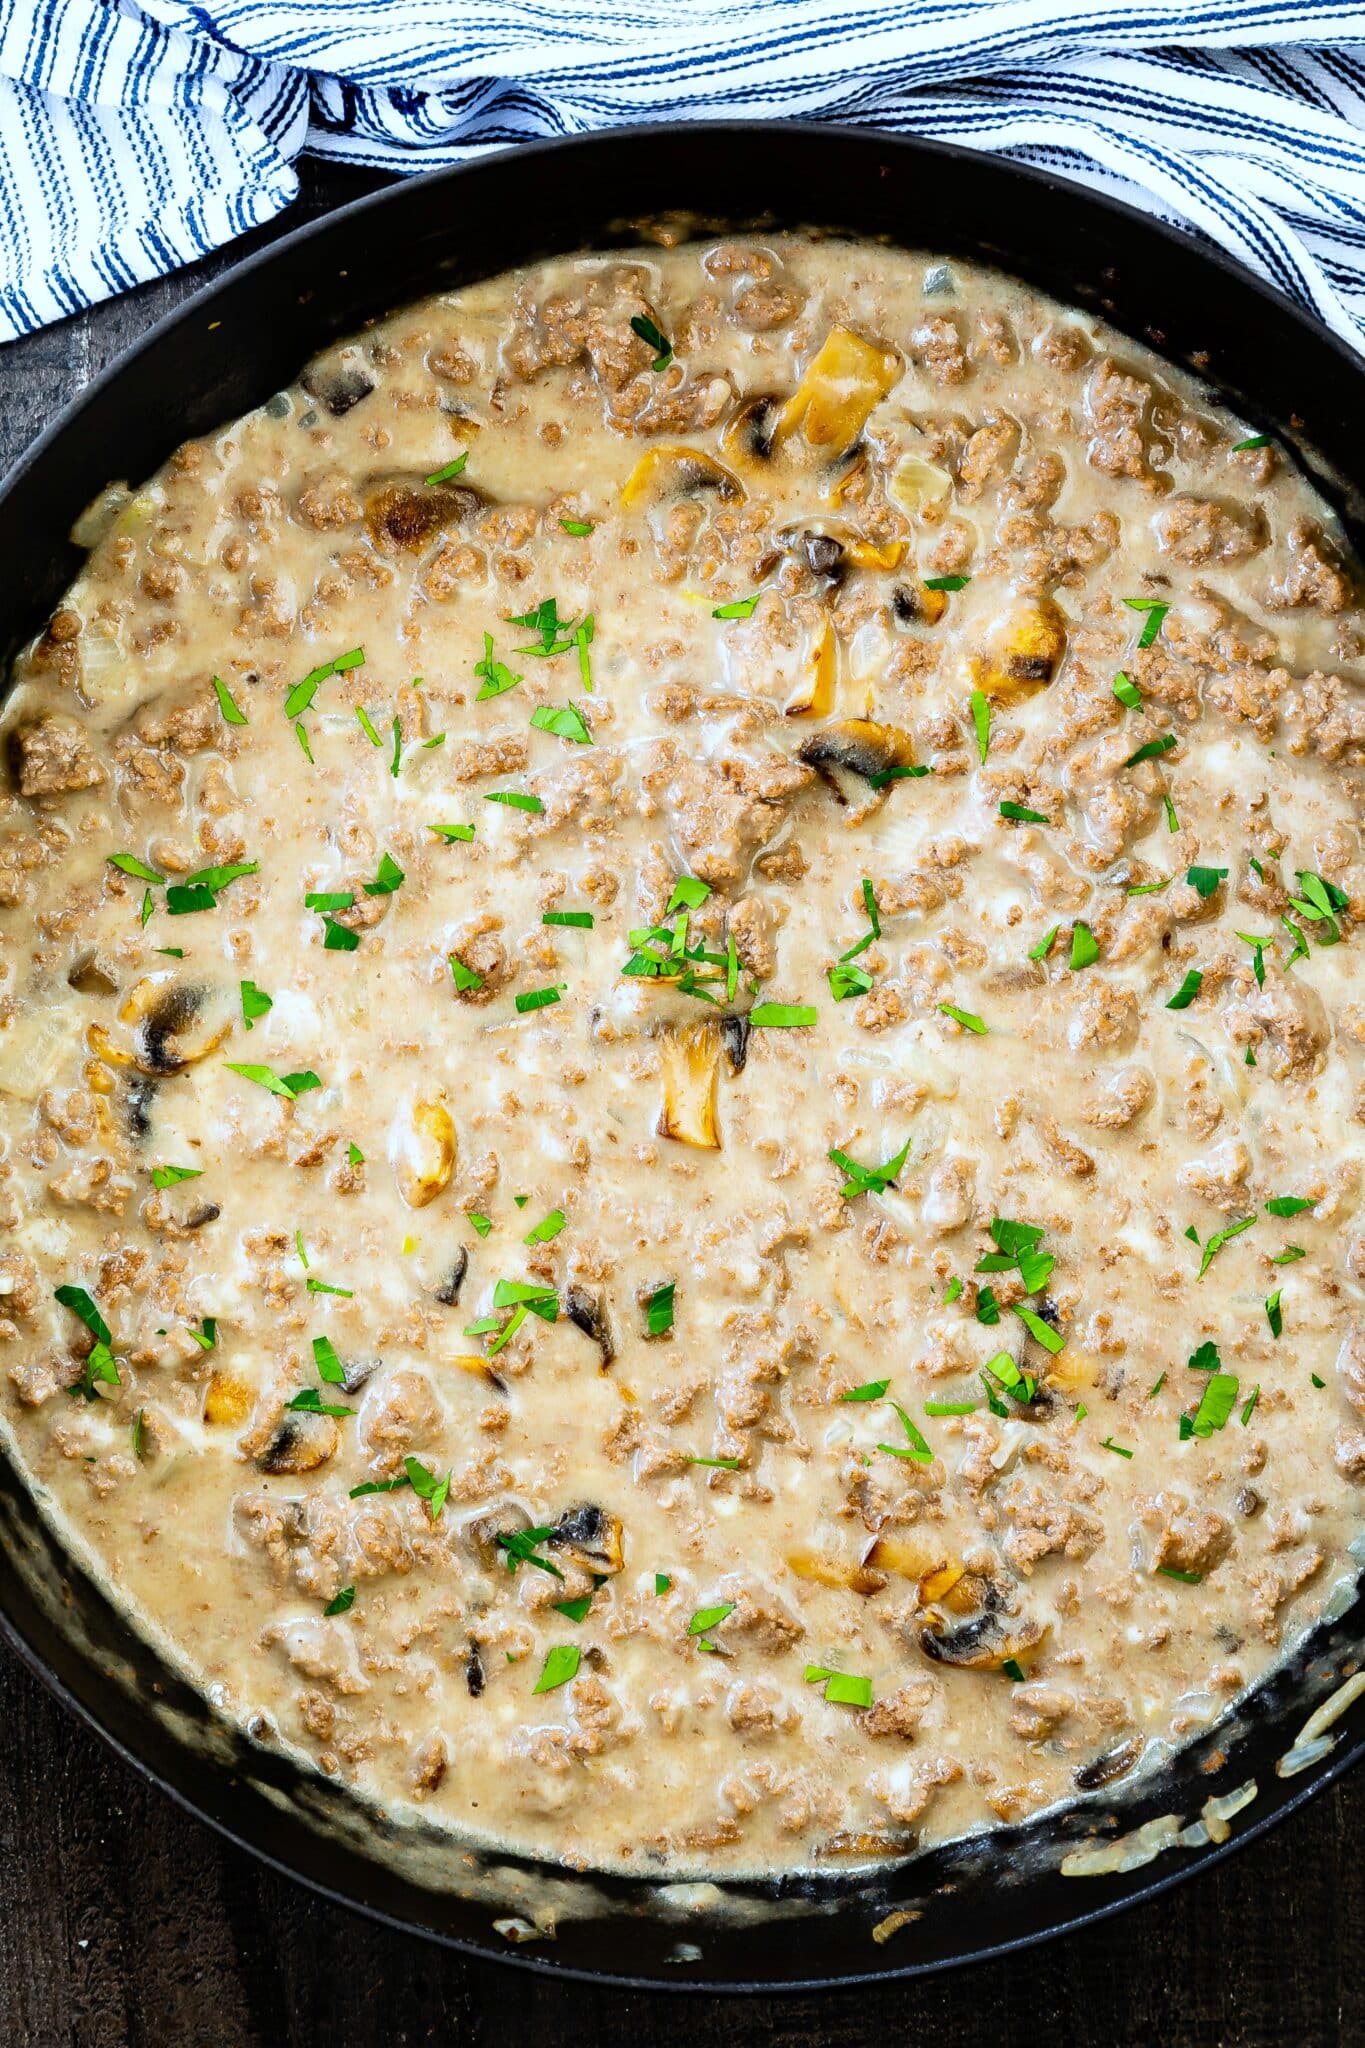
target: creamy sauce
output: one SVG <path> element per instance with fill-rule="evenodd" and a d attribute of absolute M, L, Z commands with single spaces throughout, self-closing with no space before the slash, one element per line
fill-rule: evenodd
<path fill-rule="evenodd" d="M 863 1861 L 1029 1814 L 1132 1772 L 1217 1720 L 1316 1620 L 1351 1562 L 1365 1462 L 1365 1006 L 1360 995 L 1362 648 L 1357 572 L 1326 509 L 1276 451 L 1135 345 L 988 272 L 855 244 L 781 239 L 558 260 L 410 308 L 311 366 L 298 385 L 91 510 L 86 569 L 17 670 L 0 823 L 0 1348 L 6 1428 L 47 1512 L 222 1710 L 389 1810 L 575 1865 L 707 1876 Z"/>

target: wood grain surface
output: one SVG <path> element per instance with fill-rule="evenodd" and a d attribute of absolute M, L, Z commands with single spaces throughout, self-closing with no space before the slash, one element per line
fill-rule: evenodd
<path fill-rule="evenodd" d="M 340 1912 L 223 1844 L 86 1734 L 6 1653 L 0 1658 L 0 2048 L 402 2048 L 436 2042 L 492 2048 L 728 2047 L 751 2042 L 779 2048 L 887 2048 L 900 2043 L 966 2048 L 1362 2048 L 1365 2038 L 1365 1773 L 1358 1773 L 1251 1848 L 1160 1901 L 1016 1960 L 876 1990 L 743 2001 L 602 1991 L 462 1958 Z M 377 177 L 304 164 L 304 195 L 288 215 L 232 252 L 0 350 L 0 471 L 62 405 L 152 322 L 245 249 L 373 188 Z"/>

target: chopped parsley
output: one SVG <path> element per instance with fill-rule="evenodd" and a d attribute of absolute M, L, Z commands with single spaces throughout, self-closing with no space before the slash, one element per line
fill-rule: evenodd
<path fill-rule="evenodd" d="M 554 1528 L 547 1526 L 540 1526 L 508 1533 L 498 1533 L 495 1538 L 496 1546 L 503 1552 L 508 1572 L 514 1574 L 522 1563 L 534 1565 L 548 1574 L 562 1580 L 565 1574 L 551 1561 L 536 1555 L 538 1548 L 555 1536 Z"/>
<path fill-rule="evenodd" d="M 429 486 L 439 485 L 461 474 L 464 470 L 468 461 L 470 451 L 466 449 L 449 463 L 424 478 L 424 483 Z"/>
<path fill-rule="evenodd" d="M 1113 695 L 1130 710 L 1139 711 L 1143 708 L 1143 700 L 1139 689 L 1123 671 L 1116 674 L 1113 686 Z"/>
<path fill-rule="evenodd" d="M 827 972 L 832 999 L 837 1002 L 868 993 L 875 986 L 873 973 L 854 964 L 847 964 L 839 962 Z"/>
<path fill-rule="evenodd" d="M 736 1602 L 730 1601 L 697 1610 L 692 1616 L 687 1625 L 687 1635 L 692 1636 L 704 1635 L 726 1618 L 735 1610 Z"/>
<path fill-rule="evenodd" d="M 886 1393 L 890 1383 L 889 1379 L 865 1383 L 846 1392 L 838 1397 L 842 1402 L 863 1403 L 881 1399 Z"/>
<path fill-rule="evenodd" d="M 1268 1199 L 1265 1205 L 1267 1213 L 1278 1218 L 1288 1218 L 1315 1208 L 1315 1198 L 1307 1198 L 1292 1196 L 1277 1196 Z"/>
<path fill-rule="evenodd" d="M 482 680 L 475 701 L 482 702 L 504 693 L 519 685 L 523 678 L 495 659 L 493 635 L 484 631 L 484 656 L 474 664 L 474 674 Z"/>
<path fill-rule="evenodd" d="M 551 1602 L 552 1607 L 574 1623 L 581 1623 L 586 1617 L 591 1607 L 593 1595 L 589 1593 L 576 1599 L 560 1602 Z"/>
<path fill-rule="evenodd" d="M 171 1186 L 193 1178 L 202 1177 L 202 1169 L 193 1169 L 175 1166 L 157 1166 L 152 1169 L 152 1179 L 154 1187 L 163 1190 Z"/>
<path fill-rule="evenodd" d="M 972 578 L 965 574 L 956 574 L 923 578 L 924 589 L 946 592 L 956 592 L 966 587 Z"/>
<path fill-rule="evenodd" d="M 987 1284 L 982 1284 L 978 1290 L 975 1312 L 976 1319 L 985 1326 L 996 1326 L 1000 1319 L 1000 1307 L 992 1288 Z"/>
<path fill-rule="evenodd" d="M 1126 768 L 1159 758 L 1177 746 L 1177 736 L 1172 733 L 1167 733 L 1140 746 L 1121 764 Z"/>
<path fill-rule="evenodd" d="M 1201 1437 L 1211 1436 L 1214 1431 L 1223 1428 L 1230 1416 L 1236 1403 L 1239 1386 L 1236 1376 L 1224 1373 L 1214 1373 L 1207 1381 L 1198 1407 L 1190 1425 L 1192 1434 Z"/>
<path fill-rule="evenodd" d="M 228 1069 L 246 1079 L 264 1087 L 270 1092 L 289 1100 L 295 1100 L 300 1094 L 324 1086 L 319 1077 L 310 1070 L 279 1076 L 268 1065 L 227 1063 Z"/>
<path fill-rule="evenodd" d="M 366 709 L 362 706 L 356 706 L 356 717 L 365 735 L 373 746 L 377 748 L 382 748 L 383 742 Z"/>
<path fill-rule="evenodd" d="M 739 1458 L 713 1457 L 697 1455 L 688 1455 L 686 1462 L 693 1465 L 733 1471 L 739 1469 Z"/>
<path fill-rule="evenodd" d="M 338 1616 L 347 1612 L 352 1608 L 356 1595 L 356 1586 L 351 1584 L 342 1588 L 325 1607 L 323 1611 L 325 1617 Z"/>
<path fill-rule="evenodd" d="M 926 1399 L 924 1403 L 924 1412 L 931 1417 L 963 1415 L 976 1412 L 978 1404 L 972 1401 L 948 1401 L 932 1399 Z"/>
<path fill-rule="evenodd" d="M 671 1577 L 667 1574 L 659 1572 L 654 1574 L 654 1588 L 656 1597 L 660 1597 L 671 1588 Z"/>
<path fill-rule="evenodd" d="M 303 712 L 311 708 L 318 689 L 322 683 L 333 676 L 364 665 L 365 659 L 363 649 L 357 647 L 315 668 L 289 691 L 283 709 L 288 720 L 298 720 Z"/>
<path fill-rule="evenodd" d="M 1027 958 L 1036 961 L 1041 961 L 1047 957 L 1059 933 L 1060 925 L 1055 924 L 1041 940 L 1028 950 Z"/>
<path fill-rule="evenodd" d="M 167 885 L 166 908 L 170 916 L 215 909 L 217 895 L 237 879 L 258 872 L 258 862 L 240 862 L 210 867 L 191 874 L 181 883 Z"/>
<path fill-rule="evenodd" d="M 893 1400 L 890 1405 L 895 1409 L 905 1431 L 907 1442 L 905 1446 L 895 1446 L 880 1442 L 876 1448 L 897 1458 L 906 1458 L 922 1464 L 932 1463 L 934 1454 L 927 1442 L 905 1410 Z"/>
<path fill-rule="evenodd" d="M 593 929 L 595 921 L 593 912 L 584 911 L 560 911 L 552 910 L 543 913 L 541 922 L 543 926 L 585 929 Z"/>
<path fill-rule="evenodd" d="M 1081 920 L 1073 926 L 1069 966 L 1071 972 L 1077 972 L 1094 963 L 1100 956 L 1100 947 L 1088 925 Z"/>
<path fill-rule="evenodd" d="M 1232 452 L 1244 452 L 1261 448 L 1269 445 L 1270 437 L 1264 434 L 1254 434 L 1233 445 Z"/>
<path fill-rule="evenodd" d="M 1243 1427 L 1248 1426 L 1251 1416 L 1255 1409 L 1260 1395 L 1260 1384 L 1256 1383 L 1242 1409 L 1240 1420 Z"/>
<path fill-rule="evenodd" d="M 338 1419 L 350 1416 L 355 1411 L 344 1405 L 324 1403 L 317 1389 L 308 1388 L 294 1395 L 285 1405 L 287 1410 L 322 1415 Z"/>
<path fill-rule="evenodd" d="M 594 531 L 594 524 L 590 521 L 569 519 L 561 517 L 558 522 L 563 530 L 573 537 L 589 537 Z"/>
<path fill-rule="evenodd" d="M 121 853 L 107 857 L 107 864 L 128 875 L 161 886 L 164 882 L 164 877 L 131 853 Z"/>
<path fill-rule="evenodd" d="M 499 790 L 485 793 L 484 800 L 501 804 L 530 813 L 544 813 L 544 804 L 540 798 L 532 794 L 511 790 Z"/>
<path fill-rule="evenodd" d="M 91 1296 L 84 1288 L 70 1284 L 63 1284 L 54 1290 L 55 1299 L 74 1314 L 85 1324 L 97 1341 L 107 1347 L 111 1346 L 112 1340 L 110 1329 Z"/>
<path fill-rule="evenodd" d="M 533 727 L 581 745 L 593 745 L 592 735 L 580 711 L 573 704 L 561 707 L 541 706 L 532 714 L 530 722 Z"/>
<path fill-rule="evenodd" d="M 645 314 L 632 316 L 630 326 L 637 336 L 657 352 L 650 368 L 657 373 L 665 371 L 674 359 L 673 347 L 652 319 Z"/>
<path fill-rule="evenodd" d="M 741 599 L 733 600 L 713 609 L 712 617 L 721 620 L 747 619 L 752 616 L 760 600 L 761 592 Z"/>
<path fill-rule="evenodd" d="M 559 1688 L 570 1682 L 577 1674 L 581 1659 L 581 1653 L 578 1645 L 556 1645 L 551 1648 L 547 1654 L 540 1676 L 533 1690 L 534 1694 L 546 1693 Z"/>
<path fill-rule="evenodd" d="M 226 683 L 215 674 L 212 680 L 219 708 L 225 723 L 231 726 L 245 726 L 250 722 L 235 701 Z"/>
<path fill-rule="evenodd" d="M 481 974 L 467 966 L 456 953 L 452 953 L 448 957 L 456 990 L 461 994 L 477 990 L 483 986 L 483 978 Z"/>
<path fill-rule="evenodd" d="M 426 1502 L 430 1520 L 434 1523 L 438 1520 L 449 1493 L 452 1475 L 449 1470 L 443 1479 L 438 1479 L 435 1473 L 415 1457 L 408 1455 L 404 1461 L 407 1480 L 419 1498 Z"/>
<path fill-rule="evenodd" d="M 976 690 L 971 693 L 969 702 L 974 724 L 980 762 L 984 765 L 988 757 L 991 721 L 990 703 L 982 691 Z"/>
<path fill-rule="evenodd" d="M 480 1237 L 485 1238 L 490 1234 L 492 1227 L 491 1219 L 479 1212 L 469 1211 L 468 1220 Z"/>
<path fill-rule="evenodd" d="M 1188 1584 L 1198 1584 L 1203 1582 L 1201 1573 L 1163 1564 L 1157 1567 L 1158 1573 Z"/>
<path fill-rule="evenodd" d="M 1193 887 L 1202 900 L 1208 900 L 1227 877 L 1229 872 L 1227 868 L 1192 865 L 1187 870 L 1186 879 L 1189 885 Z"/>
<path fill-rule="evenodd" d="M 190 1329 L 187 1333 L 202 1350 L 211 1351 L 216 1348 L 217 1336 L 217 1320 L 213 1317 L 204 1317 L 199 1330 Z"/>
<path fill-rule="evenodd" d="M 892 1186 L 905 1163 L 911 1147 L 908 1140 L 898 1153 L 878 1167 L 865 1167 L 837 1148 L 830 1151 L 826 1156 L 848 1176 L 840 1192 L 847 1201 L 862 1193 L 879 1193 Z"/>
<path fill-rule="evenodd" d="M 1271 1263 L 1277 1265 L 1284 1265 L 1292 1263 L 1307 1256 L 1305 1249 L 1293 1244 L 1287 1246 L 1272 1259 Z"/>
<path fill-rule="evenodd" d="M 1209 1236 L 1203 1248 L 1201 1263 L 1197 1277 L 1201 1281 L 1213 1259 L 1225 1244 L 1252 1226 L 1257 1220 L 1254 1213 Z"/>
<path fill-rule="evenodd" d="M 1134 1453 L 1133 1449 L 1124 1447 L 1115 1442 L 1110 1436 L 1101 1441 L 1101 1447 L 1129 1460 L 1133 1459 Z"/>
<path fill-rule="evenodd" d="M 675 1291 L 676 1283 L 671 1282 L 660 1286 L 650 1293 L 646 1301 L 646 1321 L 648 1334 L 652 1337 L 662 1336 L 672 1330 L 674 1323 Z"/>
<path fill-rule="evenodd" d="M 1187 1359 L 1187 1369 L 1198 1371 L 1217 1371 L 1221 1369 L 1221 1358 L 1217 1345 L 1210 1340 L 1205 1340 Z"/>
<path fill-rule="evenodd" d="M 565 1227 L 566 1221 L 565 1211 L 557 1208 L 551 1210 L 541 1222 L 533 1227 L 523 1240 L 528 1245 L 552 1242 Z"/>
<path fill-rule="evenodd" d="M 1161 630 L 1165 617 L 1170 609 L 1169 603 L 1144 598 L 1136 599 L 1126 598 L 1121 600 L 1127 608 L 1147 614 L 1137 645 L 1140 650 L 1153 645 Z"/>
<path fill-rule="evenodd" d="M 988 1027 L 979 1016 L 951 1004 L 939 1003 L 938 1010 L 975 1035 L 987 1035 Z"/>
<path fill-rule="evenodd" d="M 1165 1007 L 1169 1010 L 1181 1011 L 1190 1007 L 1201 988 L 1203 977 L 1201 970 L 1191 969 L 1186 973 L 1176 994 L 1166 1002 Z"/>
<path fill-rule="evenodd" d="M 765 1002 L 757 1005 L 750 1011 L 748 1020 L 752 1028 L 810 1028 L 818 1023 L 818 1011 L 815 1006 L 784 1004 L 773 1002 Z"/>
<path fill-rule="evenodd" d="M 999 805 L 999 815 L 1008 821 L 1050 825 L 1052 821 L 1049 817 L 1042 813 L 1009 800 L 1004 800 Z"/>
<path fill-rule="evenodd" d="M 567 988 L 567 983 L 561 983 L 517 994 L 515 998 L 515 1008 L 518 1014 L 526 1014 L 558 1003 L 561 999 L 563 991 Z"/>
<path fill-rule="evenodd" d="M 475 836 L 475 826 L 456 823 L 454 824 L 433 824 L 426 827 L 449 843 L 456 842 L 471 842 Z"/>
<path fill-rule="evenodd" d="M 872 790 L 879 790 L 897 780 L 911 778 L 921 778 L 935 772 L 931 765 L 914 764 L 916 765 L 897 765 L 870 775 L 866 778 Z"/>
<path fill-rule="evenodd" d="M 873 1703 L 873 1688 L 871 1679 L 863 1675 L 843 1673 L 823 1666 L 808 1663 L 805 1668 L 805 1682 L 815 1684 L 824 1684 L 826 1703 L 848 1705 L 860 1708 L 870 1708 Z"/>
<path fill-rule="evenodd" d="M 246 1029 L 250 1031 L 258 1019 L 269 1013 L 273 1006 L 273 998 L 259 988 L 253 981 L 243 980 L 239 985 L 242 1015 Z"/>
<path fill-rule="evenodd" d="M 321 1379 L 328 1384 L 345 1385 L 345 1372 L 334 1346 L 329 1338 L 324 1335 L 312 1339 L 312 1349 L 316 1368 Z"/>
<path fill-rule="evenodd" d="M 1065 1338 L 1033 1310 L 1022 1304 L 1015 1304 L 1013 1311 L 1033 1337 L 1052 1355 L 1058 1355 L 1065 1347 Z"/>
<path fill-rule="evenodd" d="M 1349 908 L 1349 897 L 1335 884 L 1314 873 L 1303 871 L 1295 871 L 1303 895 L 1289 897 L 1290 904 L 1308 923 L 1323 927 L 1315 933 L 1321 946 L 1340 942 L 1341 932 L 1335 915 Z"/>
<path fill-rule="evenodd" d="M 361 884 L 365 894 L 372 897 L 395 893 L 405 880 L 405 873 L 385 850 L 381 856 L 375 880 Z"/>
<path fill-rule="evenodd" d="M 1283 1315 L 1281 1302 L 1282 1290 L 1278 1289 L 1265 1300 L 1264 1307 L 1268 1323 L 1272 1336 L 1278 1340 L 1282 1334 L 1283 1322 Z"/>

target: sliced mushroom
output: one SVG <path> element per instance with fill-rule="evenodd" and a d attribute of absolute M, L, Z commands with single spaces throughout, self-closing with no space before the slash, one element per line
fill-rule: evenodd
<path fill-rule="evenodd" d="M 732 1074 L 738 1075 L 743 1072 L 746 1065 L 752 1027 L 747 1016 L 738 1012 L 725 1015 L 719 1020 L 722 1040 Z"/>
<path fill-rule="evenodd" d="M 721 448 L 735 468 L 752 473 L 772 459 L 774 420 L 777 402 L 772 396 L 760 396 L 748 401 L 726 426 L 721 435 Z"/>
<path fill-rule="evenodd" d="M 150 1077 L 129 1077 L 127 1086 L 126 1111 L 129 1130 L 135 1140 L 143 1140 L 151 1134 L 151 1109 L 156 1097 L 157 1085 Z"/>
<path fill-rule="evenodd" d="M 254 1398 L 254 1391 L 245 1381 L 222 1370 L 213 1373 L 206 1389 L 203 1410 L 203 1421 L 210 1426 L 231 1426 L 243 1422 L 250 1411 Z"/>
<path fill-rule="evenodd" d="M 454 1173 L 457 1151 L 455 1128 L 448 1109 L 440 1101 L 418 1101 L 401 1112 L 391 1140 L 390 1158 L 400 1195 L 407 1206 L 417 1210 L 430 1204 L 447 1187 Z"/>
<path fill-rule="evenodd" d="M 564 1295 L 565 1311 L 568 1319 L 592 1339 L 599 1347 L 603 1370 L 612 1363 L 616 1355 L 614 1343 L 603 1305 L 599 1297 L 576 1285 L 570 1285 Z"/>
<path fill-rule="evenodd" d="M 481 511 L 489 500 L 473 486 L 454 481 L 437 486 L 394 481 L 372 489 L 365 498 L 365 521 L 375 544 L 411 553 L 419 552 L 436 533 L 460 524 Z"/>
<path fill-rule="evenodd" d="M 119 983 L 113 962 L 106 953 L 87 948 L 73 963 L 67 974 L 68 984 L 79 993 L 106 996 L 116 993 Z"/>
<path fill-rule="evenodd" d="M 711 491 L 726 502 L 738 502 L 746 496 L 743 484 L 729 469 L 705 452 L 682 445 L 665 445 L 650 450 L 635 466 L 620 493 L 623 506 L 651 505 Z"/>
<path fill-rule="evenodd" d="M 798 434 L 810 449 L 834 458 L 847 452 L 856 441 L 874 407 L 896 383 L 901 373 L 901 358 L 893 351 L 884 349 L 844 326 L 833 327 L 779 416 L 773 434 L 773 447 L 780 448 Z"/>
<path fill-rule="evenodd" d="M 1135 1736 L 1116 1748 L 1075 1769 L 1073 1773 L 1073 1782 L 1079 1791 L 1091 1791 L 1110 1785 L 1125 1776 L 1137 1766 L 1145 1748 L 1145 1741 L 1139 1736 Z"/>
<path fill-rule="evenodd" d="M 506 1382 L 496 1370 L 490 1360 L 482 1354 L 459 1354 L 452 1361 L 457 1368 L 473 1376 L 484 1380 L 500 1393 L 506 1394 L 507 1389 Z"/>
<path fill-rule="evenodd" d="M 932 1661 L 971 1669 L 998 1669 L 1010 1659 L 1022 1665 L 1037 1654 L 1048 1632 L 1048 1623 L 1008 1616 L 1005 1595 L 996 1582 L 983 1582 L 983 1602 L 979 1611 L 955 1629 L 943 1629 L 940 1617 L 932 1616 L 918 1629 L 918 1646 Z"/>
<path fill-rule="evenodd" d="M 861 795 L 849 782 L 850 777 L 868 782 L 914 764 L 913 740 L 905 730 L 862 719 L 839 720 L 811 735 L 797 751 L 800 760 L 817 771 L 829 783 L 840 802 L 849 802 L 851 795 Z"/>
<path fill-rule="evenodd" d="M 863 1559 L 865 1566 L 878 1574 L 891 1574 L 915 1581 L 920 1604 L 926 1606 L 945 1601 L 954 1612 L 971 1613 L 981 1604 L 982 1582 L 966 1574 L 966 1566 L 959 1560 L 946 1558 L 940 1543 L 880 1533 Z"/>
<path fill-rule="evenodd" d="M 286 1412 L 282 1417 L 265 1449 L 256 1460 L 263 1470 L 272 1474 L 298 1474 L 314 1470 L 331 1458 L 338 1446 L 338 1428 L 331 1417 Z"/>
<path fill-rule="evenodd" d="M 473 1698 L 480 1698 L 485 1690 L 486 1677 L 478 1645 L 471 1640 L 469 1644 L 465 1667 L 466 1684 L 469 1695 Z"/>
<path fill-rule="evenodd" d="M 469 1257 L 467 1248 L 460 1247 L 455 1256 L 450 1273 L 436 1293 L 436 1300 L 444 1306 L 454 1306 L 458 1303 L 460 1292 L 468 1271 Z"/>
<path fill-rule="evenodd" d="M 798 1578 L 833 1588 L 846 1588 L 864 1596 L 880 1591 L 887 1583 L 886 1574 L 856 1562 L 828 1558 L 819 1553 L 801 1549 L 787 1553 L 786 1565 Z"/>
<path fill-rule="evenodd" d="M 120 1024 L 133 1027 L 127 1040 L 120 1042 L 99 1024 L 89 1025 L 86 1039 L 98 1056 L 110 1064 L 134 1066 L 143 1074 L 160 1078 L 175 1074 L 210 1055 L 224 1040 L 233 1026 L 234 1016 L 225 991 L 176 982 L 171 974 L 147 975 L 133 987 L 118 1012 Z"/>
<path fill-rule="evenodd" d="M 623 1567 L 623 1529 L 620 1520 L 612 1513 L 592 1504 L 582 1504 L 566 1510 L 558 1519 L 546 1544 L 592 1574 L 613 1575 Z"/>
<path fill-rule="evenodd" d="M 784 708 L 787 716 L 811 715 L 823 718 L 829 716 L 835 707 L 839 660 L 839 644 L 830 619 L 821 620 L 813 647 L 808 657 L 802 679 Z"/>
<path fill-rule="evenodd" d="M 341 417 L 375 388 L 375 381 L 357 360 L 342 357 L 329 361 L 320 361 L 307 366 L 300 380 L 303 389 L 325 407 L 333 417 Z"/>
<path fill-rule="evenodd" d="M 920 579 L 909 583 L 897 585 L 892 594 L 892 604 L 895 615 L 901 623 L 936 624 L 945 616 L 948 606 L 947 593 L 941 589 L 931 588 Z"/>
<path fill-rule="evenodd" d="M 720 1149 L 721 1141 L 717 1117 L 717 1081 L 722 1042 L 720 1022 L 708 1019 L 697 1023 L 665 1025 L 659 1032 L 663 1086 L 663 1103 L 656 1128 L 659 1134 L 702 1149 Z"/>
<path fill-rule="evenodd" d="M 993 702 L 1008 703 L 1030 697 L 1053 682 L 1067 646 L 1066 624 L 1061 610 L 1047 597 L 1026 601 L 1012 608 L 994 644 L 985 657 L 974 657 L 971 665 L 977 687 Z"/>

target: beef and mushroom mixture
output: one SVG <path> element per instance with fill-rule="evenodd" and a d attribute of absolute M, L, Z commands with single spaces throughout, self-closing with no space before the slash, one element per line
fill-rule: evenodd
<path fill-rule="evenodd" d="M 422 303 L 331 350 L 255 413 L 181 449 L 143 488 L 113 487 L 80 523 L 87 565 L 19 666 L 5 716 L 0 834 L 0 1333 L 5 1425 L 45 1513 L 226 1715 L 393 1813 L 588 1866 L 723 1874 L 889 1856 L 1116 1782 L 1210 1725 L 1291 1647 L 1352 1575 L 1365 1472 L 1364 620 L 1360 575 L 1329 512 L 1276 445 L 1135 344 L 994 274 L 874 246 L 796 238 L 678 243 L 553 261 Z"/>

